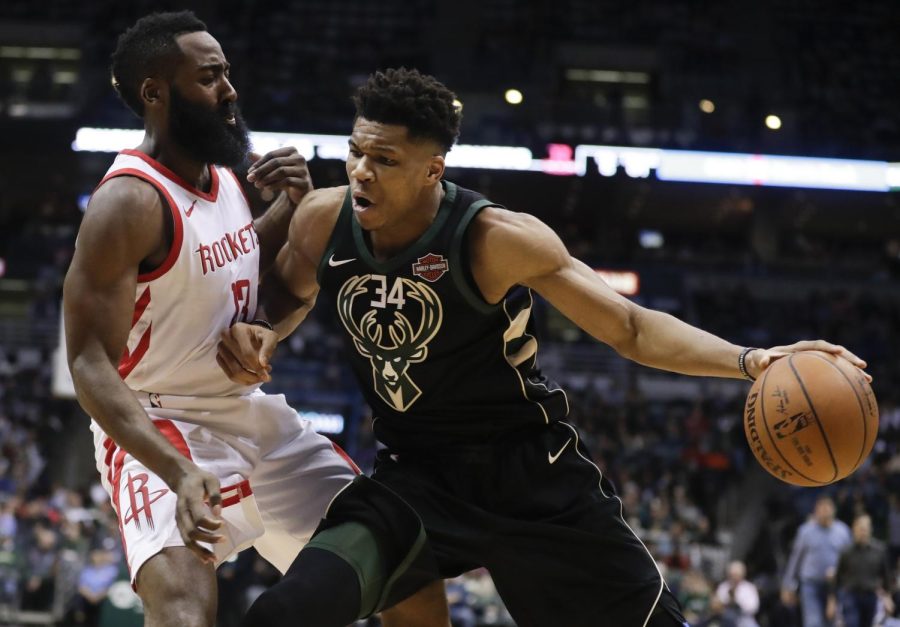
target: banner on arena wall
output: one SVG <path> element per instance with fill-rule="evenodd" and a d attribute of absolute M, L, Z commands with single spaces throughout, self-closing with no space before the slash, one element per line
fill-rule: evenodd
<path fill-rule="evenodd" d="M 584 176 L 592 165 L 601 176 L 613 176 L 621 172 L 632 178 L 647 178 L 654 172 L 659 180 L 666 181 L 882 192 L 900 191 L 900 164 L 866 160 L 836 159 L 775 155 L 694 151 L 602 145 L 571 145 L 554 143 L 546 146 L 547 158 L 535 158 L 530 148 L 514 146 L 457 145 L 447 155 L 447 167 L 539 172 L 559 176 Z M 348 137 L 341 135 L 263 132 L 255 131 L 250 134 L 254 151 L 264 153 L 289 144 L 308 159 L 346 160 Z M 83 127 L 78 130 L 71 147 L 75 151 L 115 152 L 140 144 L 144 130 Z"/>
<path fill-rule="evenodd" d="M 628 296 L 634 296 L 638 294 L 640 289 L 640 277 L 638 273 L 633 271 L 611 270 L 599 268 L 595 268 L 595 272 L 613 289 L 620 294 Z"/>

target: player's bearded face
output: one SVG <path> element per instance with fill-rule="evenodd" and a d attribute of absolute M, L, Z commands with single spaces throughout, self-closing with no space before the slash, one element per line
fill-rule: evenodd
<path fill-rule="evenodd" d="M 248 130 L 239 110 L 234 102 L 225 102 L 214 108 L 187 100 L 173 84 L 170 91 L 170 102 L 169 115 L 171 136 L 186 153 L 199 162 L 217 164 L 229 167 L 239 166 L 249 153 L 249 137 Z M 225 119 L 230 115 L 234 115 L 234 124 L 229 124 Z"/>

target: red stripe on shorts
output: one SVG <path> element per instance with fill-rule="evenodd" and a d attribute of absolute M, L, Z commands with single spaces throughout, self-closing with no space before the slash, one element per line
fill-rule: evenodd
<path fill-rule="evenodd" d="M 131 568 L 128 558 L 128 551 L 127 544 L 124 532 L 119 501 L 121 475 L 124 464 L 124 459 L 126 455 L 126 451 L 120 448 L 115 456 L 113 464 L 110 468 L 112 475 L 113 504 L 116 510 L 122 544 L 126 560 L 129 570 L 129 575 L 131 576 L 130 570 Z"/>
<path fill-rule="evenodd" d="M 221 504 L 223 508 L 239 503 L 243 499 L 253 494 L 253 493 L 249 480 L 245 480 L 240 483 L 221 488 L 221 492 L 223 499 Z M 235 494 L 225 498 L 225 494 L 234 490 Z"/>
<path fill-rule="evenodd" d="M 193 461 L 190 450 L 184 437 L 172 421 L 160 419 L 155 419 L 154 424 L 166 439 L 183 455 L 187 458 Z"/>

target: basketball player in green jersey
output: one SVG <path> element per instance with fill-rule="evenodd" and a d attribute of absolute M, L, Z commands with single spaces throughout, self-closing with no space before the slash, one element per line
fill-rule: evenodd
<path fill-rule="evenodd" d="M 762 350 L 742 348 L 660 312 L 642 308 L 612 291 L 591 268 L 571 257 L 557 235 L 537 218 L 500 207 L 479 194 L 444 180 L 445 156 L 458 135 L 460 117 L 451 92 L 433 78 L 403 69 L 374 74 L 355 96 L 357 115 L 349 141 L 348 186 L 311 192 L 297 210 L 265 296 L 268 315 L 281 338 L 291 332 L 318 299 L 340 320 L 347 344 L 347 356 L 374 414 L 374 434 L 387 447 L 378 453 L 374 478 L 400 495 L 421 516 L 434 562 L 431 578 L 448 578 L 480 566 L 487 568 L 518 627 L 680 627 L 686 624 L 651 555 L 622 518 L 621 502 L 566 418 L 569 407 L 564 391 L 539 371 L 532 317 L 533 292 L 537 292 L 580 327 L 627 358 L 649 366 L 691 375 L 754 378 L 773 360 L 794 351 L 820 349 L 841 356 L 862 369 L 866 364 L 843 348 L 819 340 Z M 258 326 L 238 325 L 225 335 L 220 346 L 221 363 L 230 376 L 242 381 L 266 370 L 276 334 Z M 290 625 L 299 616 L 289 609 L 305 584 L 289 576 L 260 597 L 248 615 L 247 625 Z M 383 613 L 390 627 L 415 624 L 415 616 L 400 608 Z M 343 514 L 332 507 L 325 520 L 336 538 Z M 367 575 L 357 566 L 361 590 Z"/>

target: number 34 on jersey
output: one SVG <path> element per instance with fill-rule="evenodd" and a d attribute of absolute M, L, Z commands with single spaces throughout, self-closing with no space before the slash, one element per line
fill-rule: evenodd
<path fill-rule="evenodd" d="M 427 360 L 429 344 L 441 328 L 443 313 L 441 301 L 432 288 L 426 284 L 403 277 L 395 277 L 392 282 L 385 275 L 367 274 L 346 279 L 339 292 L 337 300 L 339 316 L 360 355 L 369 360 L 372 366 L 375 392 L 387 403 L 398 411 L 406 411 L 421 394 L 421 390 L 407 373 L 411 365 Z M 379 312 L 387 310 L 389 305 L 394 309 L 389 323 L 379 322 Z M 371 295 L 366 310 L 356 304 L 357 297 Z"/>

